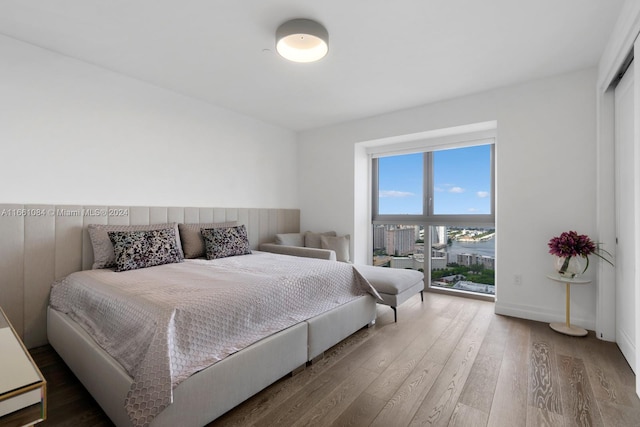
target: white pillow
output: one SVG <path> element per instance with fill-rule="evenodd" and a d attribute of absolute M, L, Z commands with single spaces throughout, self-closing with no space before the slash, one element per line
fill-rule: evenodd
<path fill-rule="evenodd" d="M 349 251 L 349 245 L 350 237 L 349 235 L 341 236 L 331 236 L 322 235 L 320 238 L 321 245 L 321 249 L 327 249 L 332 250 L 336 253 L 336 257 L 337 261 L 346 262 L 350 262 Z"/>
<path fill-rule="evenodd" d="M 275 239 L 275 243 L 281 245 L 304 247 L 304 237 L 302 233 L 285 233 L 283 234 L 276 234 Z"/>
<path fill-rule="evenodd" d="M 304 239 L 304 246 L 312 248 L 321 248 L 321 244 L 320 237 L 324 235 L 325 236 L 336 236 L 336 232 L 332 231 L 321 233 L 314 233 L 310 231 L 306 231 Z"/>

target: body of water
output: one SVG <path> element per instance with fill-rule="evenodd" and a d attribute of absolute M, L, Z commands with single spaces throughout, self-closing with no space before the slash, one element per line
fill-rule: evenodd
<path fill-rule="evenodd" d="M 462 242 L 453 240 L 451 246 L 447 246 L 447 250 L 450 260 L 453 255 L 453 259 L 456 259 L 457 254 L 466 253 L 475 254 L 485 256 L 495 257 L 495 238 L 477 242 Z"/>

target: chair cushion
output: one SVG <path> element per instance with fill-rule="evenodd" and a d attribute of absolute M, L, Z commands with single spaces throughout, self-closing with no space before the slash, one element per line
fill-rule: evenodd
<path fill-rule="evenodd" d="M 370 283 L 379 293 L 384 293 L 393 295 L 397 295 L 411 288 L 418 283 L 423 281 L 424 276 L 422 272 L 408 269 L 398 269 L 365 265 L 357 265 L 356 268 Z"/>

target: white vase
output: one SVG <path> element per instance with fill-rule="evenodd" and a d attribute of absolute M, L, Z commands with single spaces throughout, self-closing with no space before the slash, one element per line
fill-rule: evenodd
<path fill-rule="evenodd" d="M 574 278 L 584 273 L 586 266 L 586 259 L 581 256 L 563 257 L 559 257 L 555 256 L 555 268 L 558 273 L 561 277 Z"/>

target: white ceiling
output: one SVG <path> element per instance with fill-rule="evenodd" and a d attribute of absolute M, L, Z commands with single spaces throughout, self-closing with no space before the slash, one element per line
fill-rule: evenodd
<path fill-rule="evenodd" d="M 0 33 L 290 129 L 304 130 L 370 116 L 596 65 L 622 6 L 623 0 L 222 0 L 0 0 Z M 291 18 L 312 18 L 322 23 L 330 33 L 329 55 L 317 64 L 288 63 L 275 53 L 274 34 L 279 24 Z"/>

